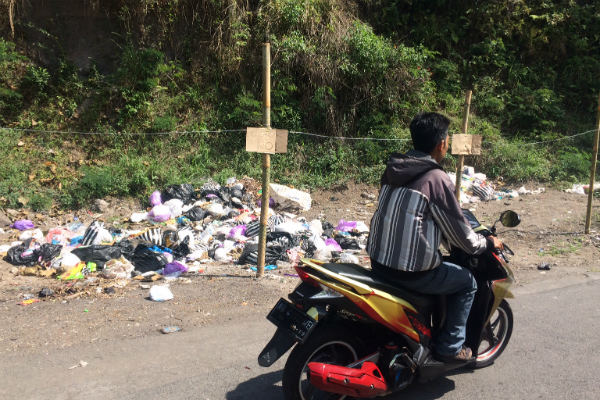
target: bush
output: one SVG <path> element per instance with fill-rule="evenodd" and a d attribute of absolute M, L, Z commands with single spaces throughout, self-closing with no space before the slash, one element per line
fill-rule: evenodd
<path fill-rule="evenodd" d="M 53 198 L 52 200 L 53 193 L 33 193 L 29 198 L 28 206 L 34 211 L 46 211 L 51 209 L 53 202 Z"/>
<path fill-rule="evenodd" d="M 529 180 L 548 181 L 551 179 L 551 159 L 548 155 L 547 151 L 541 147 L 531 146 L 518 141 L 509 142 L 502 139 L 492 143 L 491 149 L 486 152 L 486 163 L 483 170 L 492 178 L 501 177 L 510 182 L 521 182 Z"/>
<path fill-rule="evenodd" d="M 553 161 L 551 167 L 550 174 L 555 181 L 560 182 L 567 182 L 571 183 L 585 181 L 585 179 L 589 177 L 591 166 L 591 157 L 589 153 L 584 153 L 578 149 L 573 147 L 566 147 L 568 148 L 560 149 L 553 157 Z"/>
<path fill-rule="evenodd" d="M 29 66 L 25 74 L 20 83 L 20 90 L 28 99 L 45 99 L 48 95 L 47 90 L 49 85 L 50 77 L 50 73 L 44 67 Z"/>

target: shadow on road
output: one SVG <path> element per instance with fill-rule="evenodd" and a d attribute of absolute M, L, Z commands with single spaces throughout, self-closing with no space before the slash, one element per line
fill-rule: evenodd
<path fill-rule="evenodd" d="M 283 369 L 281 370 L 264 374 L 251 379 L 248 381 L 240 383 L 235 390 L 227 393 L 226 398 L 228 400 L 255 399 L 266 400 L 281 400 L 283 397 L 282 387 L 275 384 L 282 380 Z"/>
<path fill-rule="evenodd" d="M 283 397 L 281 386 L 275 385 L 282 380 L 283 371 L 281 370 L 258 376 L 245 382 L 239 384 L 236 389 L 226 394 L 226 400 L 232 400 L 249 399 L 253 398 L 263 400 L 281 400 Z M 447 393 L 455 389 L 455 382 L 445 377 L 443 377 L 431 382 L 420 384 L 413 384 L 406 390 L 387 396 L 381 399 L 388 400 L 433 400 L 441 398 Z"/>
<path fill-rule="evenodd" d="M 443 377 L 433 381 L 421 384 L 417 383 L 412 385 L 405 390 L 382 398 L 386 400 L 432 400 L 442 398 L 447 393 L 455 389 L 455 382 L 445 377 Z"/>

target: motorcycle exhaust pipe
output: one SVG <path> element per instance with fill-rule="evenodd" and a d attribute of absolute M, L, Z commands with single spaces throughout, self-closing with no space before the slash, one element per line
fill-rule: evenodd
<path fill-rule="evenodd" d="M 327 392 L 345 395 L 362 398 L 369 398 L 379 396 L 388 392 L 388 386 L 379 368 L 373 362 L 367 361 L 362 364 L 361 368 L 350 368 L 336 365 L 313 362 L 308 363 L 310 383 L 318 389 Z"/>

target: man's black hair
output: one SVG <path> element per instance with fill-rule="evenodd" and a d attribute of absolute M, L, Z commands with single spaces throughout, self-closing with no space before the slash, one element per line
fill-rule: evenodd
<path fill-rule="evenodd" d="M 446 138 L 450 121 L 448 118 L 441 114 L 433 112 L 429 112 L 427 113 L 420 113 L 415 116 L 411 122 L 410 126 L 410 130 L 414 149 L 427 154 L 430 154 L 440 142 Z"/>

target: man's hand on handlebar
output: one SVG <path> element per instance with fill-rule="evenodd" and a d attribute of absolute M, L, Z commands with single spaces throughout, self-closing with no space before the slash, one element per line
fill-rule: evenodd
<path fill-rule="evenodd" d="M 491 235 L 489 236 L 488 237 L 488 241 L 489 239 L 492 243 L 495 250 L 497 250 L 501 251 L 504 249 L 504 245 L 503 244 L 497 237 Z"/>

